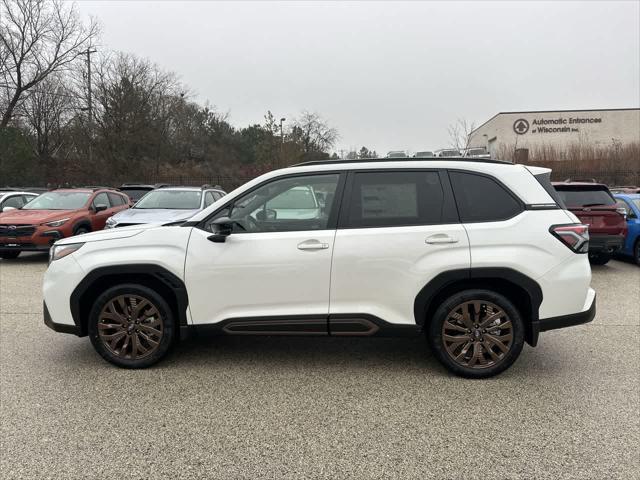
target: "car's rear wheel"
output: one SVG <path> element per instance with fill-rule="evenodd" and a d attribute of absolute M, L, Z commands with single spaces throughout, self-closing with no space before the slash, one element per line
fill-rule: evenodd
<path fill-rule="evenodd" d="M 116 365 L 127 368 L 144 368 L 154 364 L 164 357 L 170 349 L 175 329 L 174 315 L 167 303 L 157 292 L 145 286 L 136 284 L 123 284 L 109 289 L 97 298 L 92 308 L 89 319 L 89 335 L 92 343 L 97 352 L 108 361 Z"/>
<path fill-rule="evenodd" d="M 611 255 L 606 253 L 590 253 L 588 254 L 589 258 L 589 262 L 593 265 L 604 265 L 609 262 L 610 258 L 611 260 Z"/>
<path fill-rule="evenodd" d="M 636 264 L 640 266 L 640 237 L 636 242 L 634 248 L 634 259 L 636 263 Z"/>
<path fill-rule="evenodd" d="M 429 325 L 428 336 L 431 347 L 435 355 L 445 367 L 455 374 L 470 378 L 484 378 L 493 376 L 510 367 L 518 357 L 524 345 L 524 324 L 519 312 L 512 302 L 502 295 L 488 290 L 466 290 L 453 295 L 443 302 L 436 311 Z"/>
<path fill-rule="evenodd" d="M 9 251 L 5 252 L 0 252 L 0 258 L 5 259 L 14 259 L 18 257 L 20 255 L 21 251 Z"/>

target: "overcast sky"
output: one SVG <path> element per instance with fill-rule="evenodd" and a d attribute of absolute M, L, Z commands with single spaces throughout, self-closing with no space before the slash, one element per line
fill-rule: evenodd
<path fill-rule="evenodd" d="M 640 2 L 407 2 L 300 3 L 292 2 L 82 2 L 77 5 L 82 16 L 97 16 L 102 26 L 102 49 L 120 50 L 149 58 L 163 68 L 178 73 L 200 103 L 207 101 L 228 114 L 236 127 L 261 122 L 267 110 L 290 119 L 304 109 L 320 113 L 341 133 L 336 150 L 367 146 L 378 151 L 435 149 L 449 145 L 448 126 L 460 118 L 480 124 L 499 111 L 638 107 L 640 103 Z"/>

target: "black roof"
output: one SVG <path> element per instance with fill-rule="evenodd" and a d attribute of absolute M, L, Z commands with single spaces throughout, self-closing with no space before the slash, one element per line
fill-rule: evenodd
<path fill-rule="evenodd" d="M 383 158 L 361 159 L 346 159 L 310 161 L 292 165 L 293 166 L 321 165 L 328 164 L 364 163 L 383 162 L 402 162 L 425 161 L 456 161 L 482 163 L 502 164 L 511 165 L 514 163 L 500 160 L 466 157 L 405 157 L 401 158 Z"/>

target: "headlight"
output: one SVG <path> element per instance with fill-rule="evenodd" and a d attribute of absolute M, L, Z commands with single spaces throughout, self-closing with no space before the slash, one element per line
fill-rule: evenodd
<path fill-rule="evenodd" d="M 106 221 L 105 228 L 113 228 L 117 225 L 117 221 L 112 217 L 109 217 Z"/>
<path fill-rule="evenodd" d="M 85 243 L 73 243 L 75 244 L 59 245 L 60 246 L 55 245 L 50 248 L 49 257 L 49 263 L 55 261 L 65 257 L 73 253 L 82 247 Z"/>
<path fill-rule="evenodd" d="M 62 225 L 70 219 L 68 218 L 64 218 L 62 219 L 45 223 L 44 225 L 51 227 L 58 227 Z"/>

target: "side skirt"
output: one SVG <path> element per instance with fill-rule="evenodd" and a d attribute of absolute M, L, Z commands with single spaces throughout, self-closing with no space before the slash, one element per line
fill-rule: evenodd
<path fill-rule="evenodd" d="M 226 335 L 262 335 L 295 336 L 416 336 L 423 332 L 420 325 L 404 325 L 392 324 L 374 316 L 363 314 L 337 314 L 326 316 L 306 315 L 300 316 L 257 317 L 229 319 L 215 324 L 192 325 L 184 327 L 181 335 L 183 339 L 189 332 L 197 332 Z"/>

